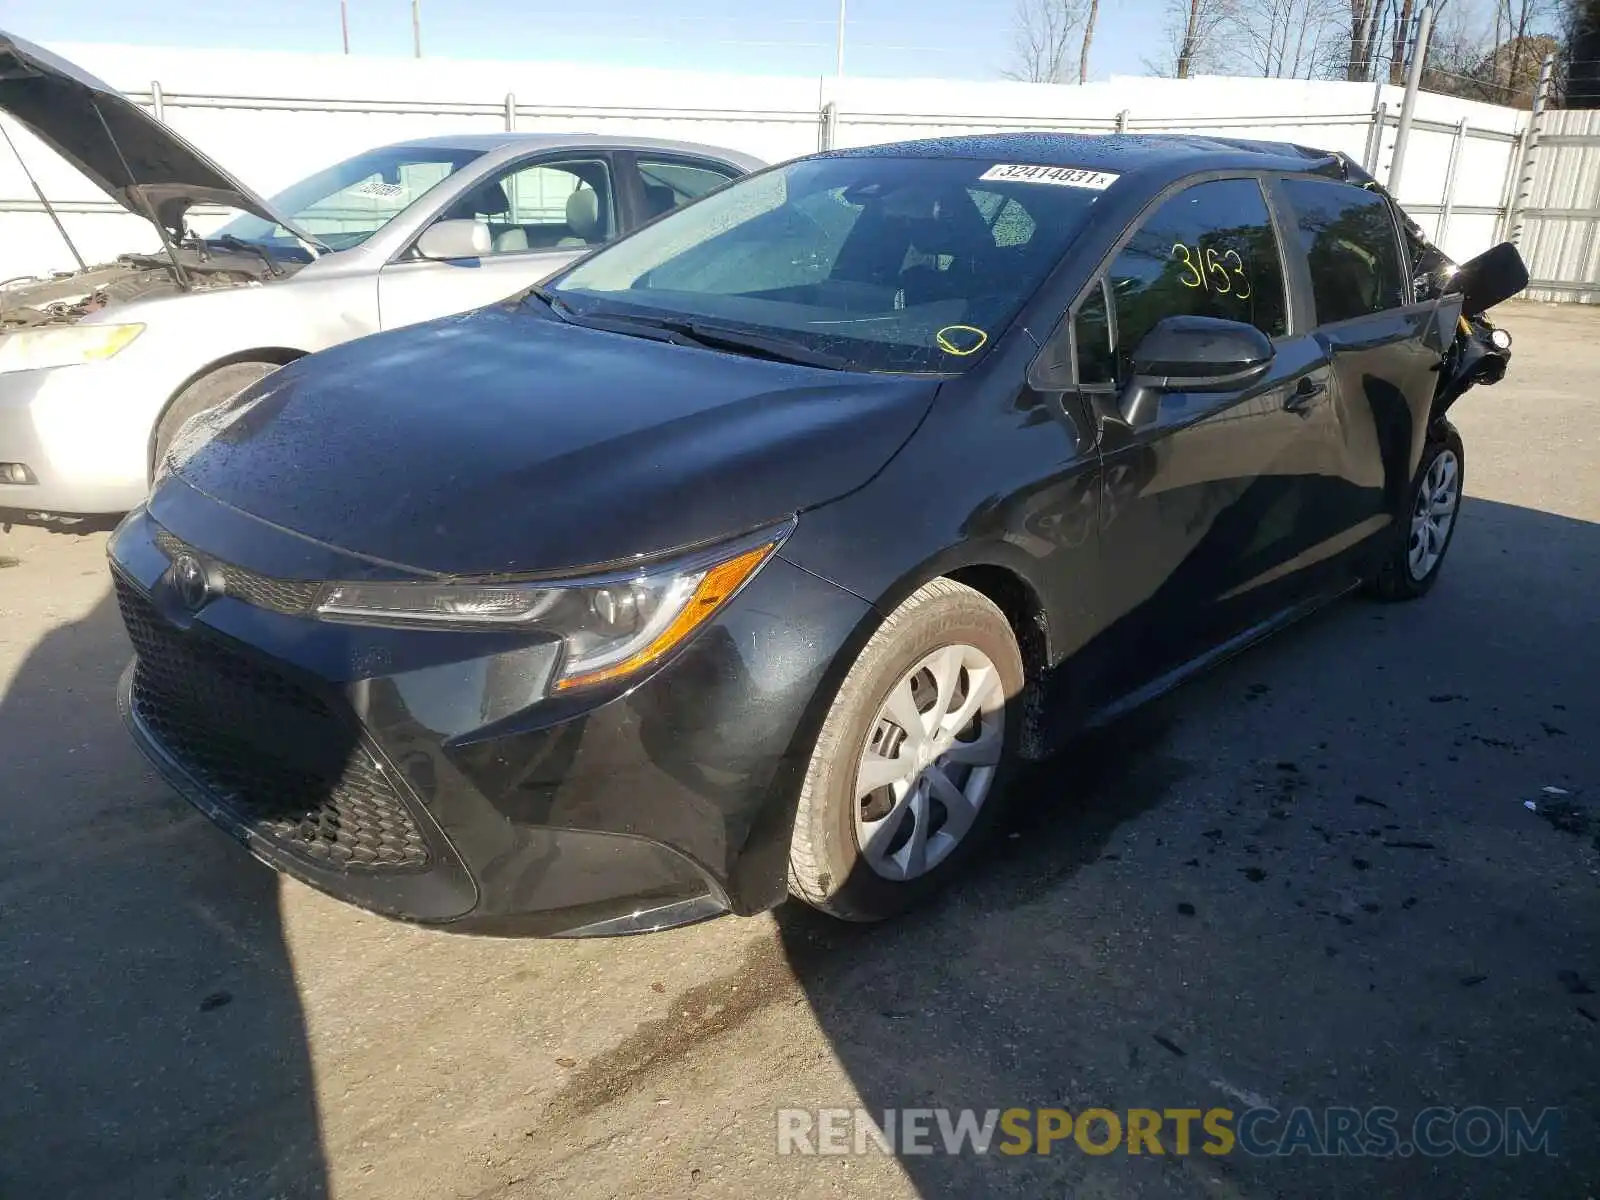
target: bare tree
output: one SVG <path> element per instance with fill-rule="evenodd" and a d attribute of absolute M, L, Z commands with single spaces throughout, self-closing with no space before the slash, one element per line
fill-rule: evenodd
<path fill-rule="evenodd" d="M 1229 41 L 1235 48 L 1236 67 L 1267 77 L 1310 78 L 1325 73 L 1329 65 L 1329 50 L 1337 36 L 1334 21 L 1326 8 L 1317 0 L 1240 0 L 1229 23 Z"/>
<path fill-rule="evenodd" d="M 1466 7 L 1458 5 L 1441 13 L 1436 19 L 1430 39 L 1421 85 L 1424 90 L 1478 99 L 1488 99 L 1475 74 L 1482 62 L 1494 53 L 1494 36 Z"/>
<path fill-rule="evenodd" d="M 1560 42 L 1553 32 L 1561 21 L 1556 0 L 1491 0 L 1489 18 L 1480 24 L 1459 13 L 1432 38 L 1424 74 L 1429 88 L 1499 104 L 1527 107 L 1530 103 L 1544 55 L 1560 51 Z"/>
<path fill-rule="evenodd" d="M 1011 58 L 1002 73 L 1008 79 L 1038 83 L 1064 83 L 1069 77 L 1067 63 L 1075 32 L 1083 20 L 1082 0 L 1017 0 L 1013 29 Z M 1088 41 L 1085 36 L 1080 53 L 1080 75 L 1087 56 Z"/>
<path fill-rule="evenodd" d="M 1547 30 L 1557 27 L 1560 18 L 1550 0 L 1493 0 L 1488 12 L 1471 10 L 1461 5 L 1445 9 L 1431 38 L 1423 74 L 1423 89 L 1523 108 L 1530 106 L 1544 56 L 1560 51 L 1560 40 Z"/>
<path fill-rule="evenodd" d="M 1090 0 L 1083 36 L 1080 57 L 1078 81 L 1080 85 L 1086 83 L 1088 79 L 1088 66 L 1090 49 L 1095 30 L 1100 0 Z"/>
<path fill-rule="evenodd" d="M 1424 90 L 1493 102 L 1495 98 L 1492 72 L 1486 75 L 1486 64 L 1494 63 L 1503 35 L 1503 17 L 1499 18 L 1499 30 L 1494 18 L 1472 4 L 1441 5 L 1436 14 L 1426 56 L 1421 85 Z M 1491 0 L 1493 9 L 1498 10 L 1500 0 Z"/>
<path fill-rule="evenodd" d="M 1411 34 L 1410 26 L 1413 12 L 1414 0 L 1399 0 L 1400 6 L 1394 24 L 1389 72 L 1389 83 L 1398 85 L 1404 82 L 1408 53 L 1408 45 Z"/>
<path fill-rule="evenodd" d="M 1506 48 L 1504 70 L 1507 92 L 1501 103 L 1511 103 L 1522 82 L 1529 53 L 1530 36 L 1534 33 L 1536 24 L 1550 14 L 1548 0 L 1497 0 L 1497 26 L 1500 13 L 1503 9 L 1509 45 Z M 1495 65 L 1496 82 L 1499 83 L 1500 65 L 1497 61 Z"/>
<path fill-rule="evenodd" d="M 1146 67 L 1157 75 L 1186 79 L 1194 74 L 1219 68 L 1226 61 L 1220 45 L 1220 35 L 1232 16 L 1234 0 L 1168 0 L 1165 24 L 1167 48 L 1161 59 L 1144 59 Z"/>
<path fill-rule="evenodd" d="M 1379 38 L 1379 28 L 1382 18 L 1382 0 L 1350 0 L 1350 28 L 1345 77 L 1349 80 L 1365 80 L 1372 77 Z"/>

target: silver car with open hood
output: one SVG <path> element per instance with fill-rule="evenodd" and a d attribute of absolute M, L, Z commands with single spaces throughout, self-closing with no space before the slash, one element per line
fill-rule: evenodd
<path fill-rule="evenodd" d="M 181 424 L 290 360 L 359 336 L 479 307 L 534 284 L 580 255 L 763 164 L 736 151 L 688 143 L 572 134 L 497 133 L 428 138 L 381 147 L 345 160 L 266 200 L 116 90 L 47 51 L 0 31 L 0 108 L 121 204 L 156 225 L 162 248 L 98 265 L 82 261 L 69 273 L 0 284 L 0 520 L 51 521 L 120 513 L 140 502 L 166 446 Z M 233 217 L 204 235 L 190 222 L 194 206 L 234 210 Z"/>

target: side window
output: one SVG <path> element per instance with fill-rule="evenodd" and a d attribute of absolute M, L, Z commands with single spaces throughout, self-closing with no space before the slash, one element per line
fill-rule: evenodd
<path fill-rule="evenodd" d="M 1392 213 L 1386 200 L 1377 194 L 1346 183 L 1325 180 L 1288 179 L 1282 182 L 1294 214 L 1299 244 L 1308 261 L 1318 324 L 1328 324 L 1395 308 L 1403 303 L 1402 273 Z"/>
<path fill-rule="evenodd" d="M 654 160 L 639 158 L 637 165 L 646 204 L 644 219 L 649 220 L 689 203 L 740 176 L 730 168 L 704 161 L 692 163 L 686 161 Z"/>
<path fill-rule="evenodd" d="M 442 218 L 476 220 L 488 224 L 493 255 L 556 248 L 580 248 L 609 241 L 616 233 L 611 175 L 606 163 L 598 158 L 541 162 L 511 169 L 475 187 L 452 204 Z"/>
<path fill-rule="evenodd" d="M 1082 385 L 1115 383 L 1116 377 L 1116 361 L 1103 284 L 1092 289 L 1079 306 L 1074 323 L 1074 344 L 1077 366 L 1077 382 Z"/>
<path fill-rule="evenodd" d="M 1201 315 L 1250 323 L 1271 338 L 1287 333 L 1283 269 L 1269 213 L 1260 185 L 1254 178 L 1199 183 L 1170 197 L 1148 219 L 1106 270 L 1115 303 L 1114 363 L 1118 380 L 1128 378 L 1134 347 L 1160 320 L 1172 315 Z"/>

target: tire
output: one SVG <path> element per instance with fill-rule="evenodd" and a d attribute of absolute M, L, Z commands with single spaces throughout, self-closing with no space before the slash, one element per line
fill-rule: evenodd
<path fill-rule="evenodd" d="M 1016 638 L 1003 612 L 980 592 L 943 577 L 922 587 L 889 615 L 857 657 L 835 697 L 820 732 L 802 784 L 790 853 L 790 893 L 813 907 L 846 921 L 869 922 L 885 919 L 928 898 L 955 876 L 992 830 L 1002 793 L 1015 767 L 1023 722 L 1019 707 L 1025 673 Z M 872 771 L 864 781 L 896 776 L 858 800 L 860 770 Z M 906 700 L 913 702 L 921 729 L 913 731 Z M 935 712 L 948 715 L 928 733 L 927 724 Z M 954 730 L 970 709 L 973 723 Z"/>
<path fill-rule="evenodd" d="M 1442 431 L 1430 435 L 1410 489 L 1408 506 L 1401 519 L 1385 561 L 1366 587 L 1370 595 L 1384 602 L 1403 602 L 1421 598 L 1433 588 L 1439 576 L 1459 522 L 1461 503 L 1464 493 L 1465 461 L 1463 442 L 1454 426 L 1445 425 Z M 1433 509 L 1431 532 L 1422 528 L 1423 515 L 1418 511 L 1427 505 Z M 1451 505 L 1446 515 L 1439 510 L 1447 491 Z M 1429 545 L 1419 553 L 1420 538 L 1429 540 Z"/>
<path fill-rule="evenodd" d="M 263 362 L 235 362 L 221 367 L 192 382 L 175 397 L 158 423 L 152 451 L 151 472 L 162 462 L 177 432 L 189 419 L 230 399 L 244 389 L 278 369 L 278 364 Z"/>

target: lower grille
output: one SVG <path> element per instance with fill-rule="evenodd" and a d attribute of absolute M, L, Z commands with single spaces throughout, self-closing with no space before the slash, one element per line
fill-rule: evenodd
<path fill-rule="evenodd" d="M 343 871 L 415 871 L 429 866 L 428 844 L 404 800 L 360 741 L 353 721 L 342 717 L 319 695 L 285 675 L 240 654 L 210 636 L 173 627 L 140 592 L 118 576 L 117 597 L 137 657 L 131 698 L 135 714 L 149 732 L 239 825 L 312 866 Z"/>

